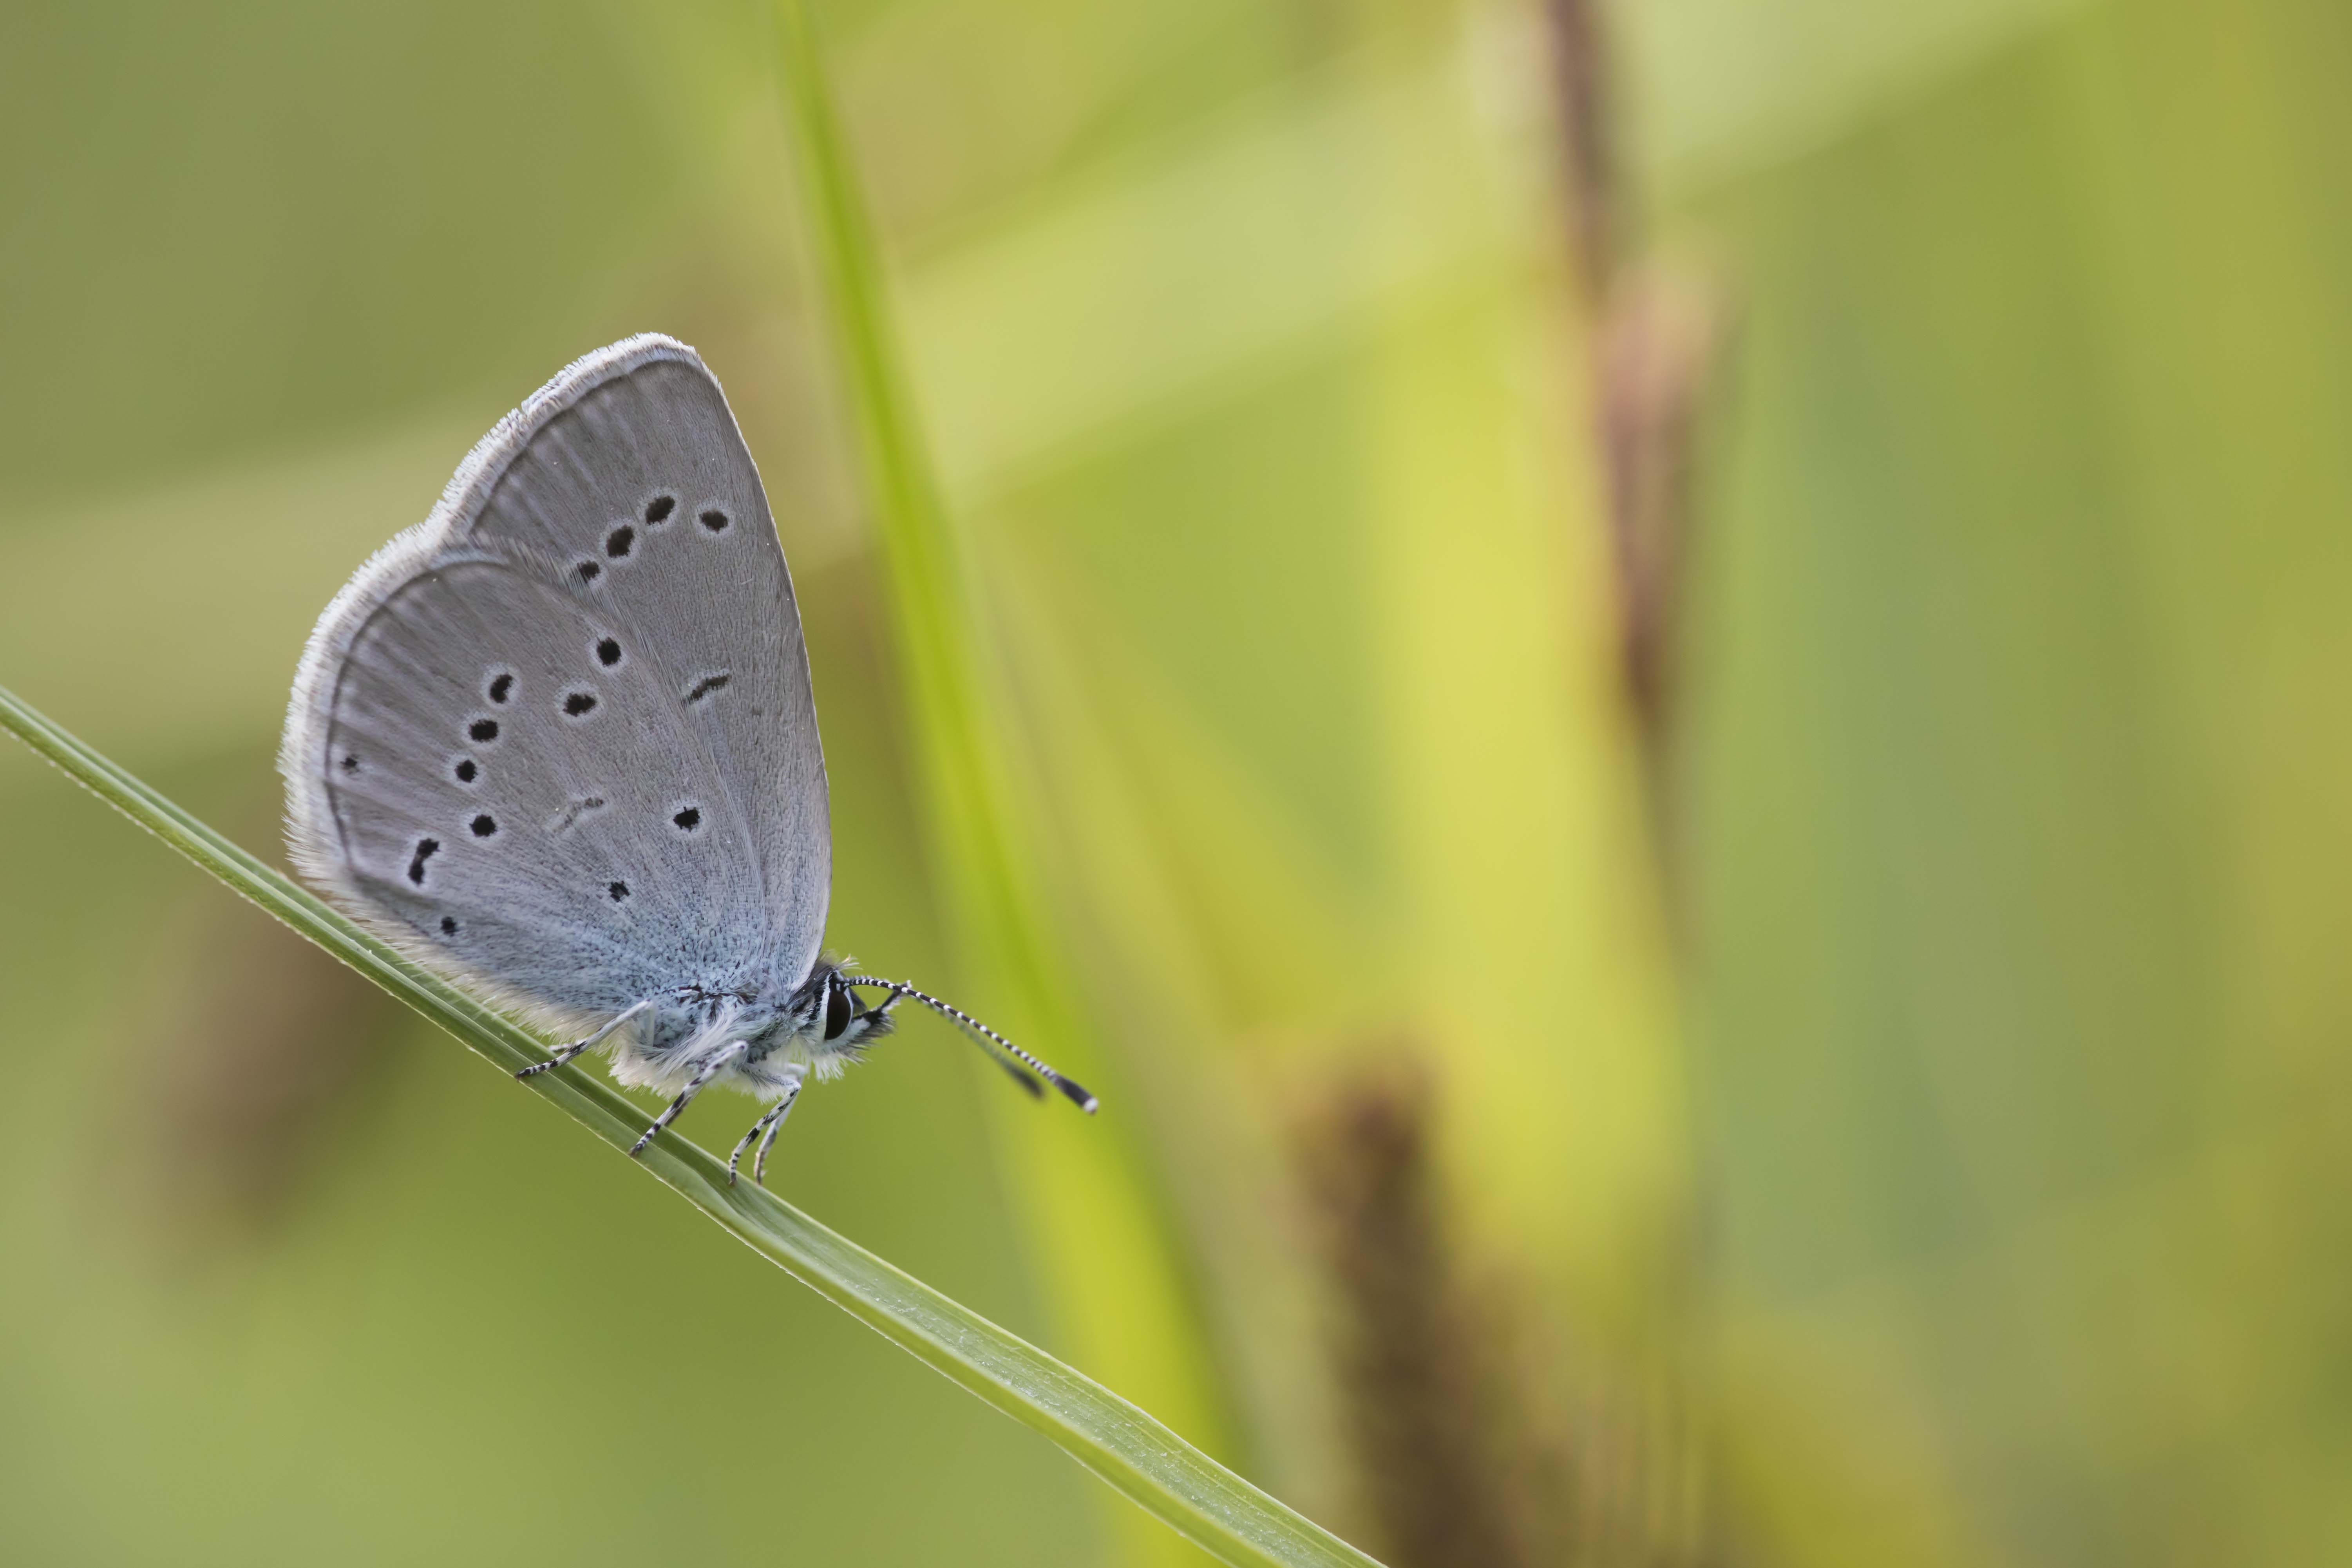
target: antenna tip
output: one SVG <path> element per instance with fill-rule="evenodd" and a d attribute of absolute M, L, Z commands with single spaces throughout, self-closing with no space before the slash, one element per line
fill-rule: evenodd
<path fill-rule="evenodd" d="M 1083 1111 L 1090 1115 L 1095 1114 L 1098 1107 L 1098 1100 L 1082 1086 L 1066 1078 L 1058 1078 L 1055 1082 L 1055 1087 Z"/>

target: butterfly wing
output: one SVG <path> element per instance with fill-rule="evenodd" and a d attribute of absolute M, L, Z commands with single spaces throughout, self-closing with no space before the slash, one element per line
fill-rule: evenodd
<path fill-rule="evenodd" d="M 758 475 L 717 384 L 690 350 L 666 338 L 642 336 L 580 360 L 499 426 L 463 465 L 431 519 L 388 544 L 329 607 L 305 652 L 281 755 L 297 864 L 353 913 L 425 958 L 560 1016 L 602 1016 L 678 984 L 796 984 L 815 961 L 829 898 L 830 836 L 824 768 L 797 608 Z"/>

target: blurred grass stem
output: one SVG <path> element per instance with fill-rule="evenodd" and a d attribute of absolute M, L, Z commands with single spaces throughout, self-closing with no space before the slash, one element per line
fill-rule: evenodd
<path fill-rule="evenodd" d="M 1149 1512 L 1231 1564 L 1374 1566 L 1372 1561 L 1214 1462 L 1142 1410 L 817 1223 L 760 1187 L 729 1185 L 722 1163 L 671 1132 L 648 1148 L 638 1163 L 724 1228 L 824 1298 L 980 1398 L 1041 1433 Z M 70 777 L 250 901 L 342 961 L 509 1074 L 543 1059 L 546 1047 L 530 1033 L 416 965 L 1 689 L 0 722 Z M 645 1113 L 604 1083 L 566 1066 L 525 1080 L 615 1149 L 626 1149 L 644 1130 Z"/>
<path fill-rule="evenodd" d="M 1052 1057 L 1117 1104 L 1115 1076 L 1093 1052 L 1044 919 L 1039 881 L 993 716 L 992 660 L 966 544 L 945 504 L 898 342 L 877 237 L 847 153 L 806 8 L 799 0 L 776 0 L 777 44 L 784 113 L 827 325 L 887 574 L 932 864 L 940 879 L 948 933 L 964 979 L 1006 1031 Z M 1029 1116 L 1001 1143 L 1060 1327 L 1085 1357 L 1210 1447 L 1230 1449 L 1224 1404 L 1168 1208 L 1154 1188 L 1131 1115 L 1122 1127 Z M 1192 1554 L 1122 1510 L 1111 1515 L 1123 1560 L 1135 1563 L 1185 1563 Z"/>

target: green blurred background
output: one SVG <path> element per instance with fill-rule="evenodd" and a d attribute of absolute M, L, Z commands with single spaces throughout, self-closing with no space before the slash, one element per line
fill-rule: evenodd
<path fill-rule="evenodd" d="M 2352 13 L 2320 0 L 904 0 L 816 9 L 950 502 L 970 531 L 1038 886 L 1113 1092 L 1099 1121 L 1058 1128 L 919 1023 L 795 1116 L 774 1184 L 837 1229 L 1152 1406 L 1220 1457 L 1402 1568 L 1424 1564 L 2329 1563 L 2352 1555 Z M 1197 1562 L 1054 1454 L 725 1240 L 560 1117 L 306 950 L 13 748 L 0 751 L 0 970 L 15 1108 L 0 1162 L 0 1552 L 25 1563 Z M 802 251 L 762 8 L 756 5 L 19 5 L 0 15 L 0 680 L 252 847 L 276 844 L 275 732 L 302 636 L 364 554 L 424 513 L 472 438 L 570 357 L 641 329 L 694 342 L 725 383 L 766 477 L 807 616 L 838 834 L 833 944 L 917 980 L 957 977 L 929 879 L 888 616 Z M 1144 1174 L 1129 1300 L 1072 1289 L 1041 1193 L 1071 1126 Z M 708 1106 L 682 1125 L 707 1147 L 735 1130 Z"/>

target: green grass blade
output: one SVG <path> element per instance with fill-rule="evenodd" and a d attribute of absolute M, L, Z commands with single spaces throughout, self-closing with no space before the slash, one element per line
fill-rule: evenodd
<path fill-rule="evenodd" d="M 714 1221 L 824 1298 L 978 1397 L 1041 1433 L 1149 1512 L 1230 1563 L 1255 1565 L 1377 1564 L 1202 1454 L 1150 1415 L 749 1183 L 730 1188 L 721 1162 L 671 1132 L 650 1147 L 639 1163 Z M 545 1057 L 539 1038 L 411 962 L 0 688 L 0 722 L 62 772 L 249 900 L 404 1002 L 477 1053 L 509 1073 Z M 625 1150 L 644 1130 L 646 1114 L 604 1083 L 569 1067 L 536 1076 L 523 1086 L 557 1104 L 610 1145 Z"/>
<path fill-rule="evenodd" d="M 961 985 L 1000 1026 L 1102 1092 L 1118 1117 L 1117 1088 L 1081 1021 L 1044 913 L 1046 902 L 999 735 L 992 651 L 967 544 L 944 500 L 899 348 L 880 250 L 839 127 L 816 41 L 802 0 L 776 0 L 778 58 L 785 115 L 821 296 L 888 583 L 929 843 Z M 1133 1120 L 1024 1119 L 1018 1135 L 1002 1142 L 1048 1299 L 1076 1352 L 1212 1448 L 1232 1452 L 1231 1417 L 1171 1214 Z M 1198 1556 L 1119 1510 L 1111 1520 L 1129 1568 L 1183 1568 Z"/>

